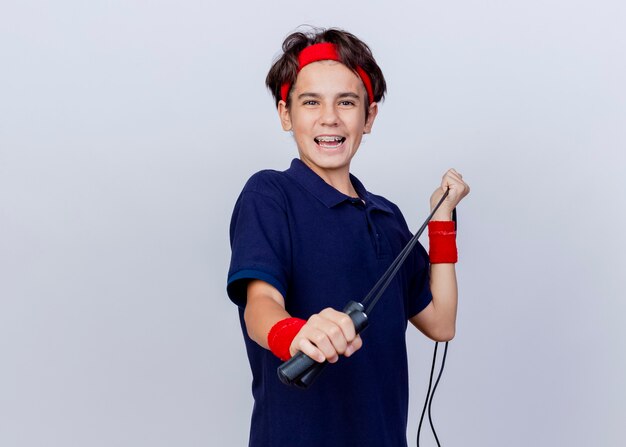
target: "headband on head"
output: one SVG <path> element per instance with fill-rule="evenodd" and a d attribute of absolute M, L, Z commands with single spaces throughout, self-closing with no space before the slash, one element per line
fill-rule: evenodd
<path fill-rule="evenodd" d="M 303 49 L 298 56 L 299 65 L 297 71 L 298 73 L 307 65 L 314 62 L 324 60 L 332 60 L 342 62 L 340 58 L 335 44 L 327 42 L 323 42 L 309 46 Z M 373 90 L 370 78 L 366 72 L 360 66 L 356 66 L 356 71 L 365 86 L 368 96 L 370 105 L 374 102 Z M 281 99 L 286 102 L 289 91 L 292 83 L 286 82 L 281 85 L 280 91 Z"/>

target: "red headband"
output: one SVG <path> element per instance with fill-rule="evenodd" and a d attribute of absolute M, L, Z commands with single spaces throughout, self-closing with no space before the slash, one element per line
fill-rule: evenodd
<path fill-rule="evenodd" d="M 337 51 L 336 44 L 325 42 L 312 45 L 305 48 L 301 51 L 298 57 L 299 62 L 298 73 L 307 65 L 313 62 L 324 60 L 332 60 L 342 62 Z M 357 66 L 356 71 L 365 86 L 368 96 L 370 105 L 374 102 L 374 98 L 372 86 L 370 78 L 366 72 L 359 66 Z M 280 91 L 281 99 L 286 102 L 289 91 L 292 83 L 286 82 L 282 84 Z"/>

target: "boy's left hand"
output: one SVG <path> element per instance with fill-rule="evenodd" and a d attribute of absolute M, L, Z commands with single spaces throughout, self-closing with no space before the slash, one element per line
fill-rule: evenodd
<path fill-rule="evenodd" d="M 450 191 L 445 200 L 434 215 L 432 221 L 447 221 L 451 220 L 451 215 L 452 211 L 457 205 L 470 191 L 469 185 L 464 182 L 461 174 L 454 169 L 449 169 L 443 176 L 441 186 L 436 189 L 431 196 L 430 200 L 431 210 L 435 207 L 448 187 Z"/>

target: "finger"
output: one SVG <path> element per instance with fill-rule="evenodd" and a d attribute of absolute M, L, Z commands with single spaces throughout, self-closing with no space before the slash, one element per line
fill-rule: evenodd
<path fill-rule="evenodd" d="M 461 184 L 455 184 L 450 186 L 450 192 L 446 201 L 450 204 L 454 204 L 455 207 L 460 201 L 467 193 L 465 187 Z"/>
<path fill-rule="evenodd" d="M 457 173 L 453 172 L 448 172 L 443 176 L 442 183 L 448 182 L 455 183 L 463 183 L 462 177 Z"/>
<path fill-rule="evenodd" d="M 290 348 L 290 352 L 293 356 L 299 351 L 305 354 L 315 361 L 319 363 L 323 363 L 326 359 L 325 355 L 312 343 L 308 339 L 304 338 L 299 339 L 294 341 L 294 342 Z"/>
<path fill-rule="evenodd" d="M 453 173 L 457 175 L 461 178 L 463 177 L 458 171 L 453 168 L 450 168 L 448 171 L 448 172 Z"/>
<path fill-rule="evenodd" d="M 363 343 L 361 338 L 358 334 L 355 339 L 350 343 L 348 345 L 344 354 L 347 357 L 349 357 L 355 352 L 362 347 Z"/>
<path fill-rule="evenodd" d="M 352 320 L 349 315 L 343 312 L 336 311 L 335 309 L 330 308 L 326 308 L 319 314 L 336 324 L 341 330 L 345 339 L 349 343 L 354 339 L 356 335 L 356 331 Z"/>
<path fill-rule="evenodd" d="M 451 174 L 445 176 L 443 180 L 447 187 L 449 187 L 452 195 L 459 195 L 463 196 L 467 193 L 465 192 L 468 188 L 468 185 L 460 178 L 455 174 Z"/>
<path fill-rule="evenodd" d="M 310 325 L 304 327 L 297 337 L 299 339 L 297 345 L 299 347 L 303 343 L 302 340 L 306 340 L 303 346 L 310 350 L 309 342 L 321 353 L 322 358 L 318 356 L 315 360 L 320 361 L 327 360 L 331 362 L 336 361 L 338 354 L 334 346 L 326 333 L 318 328 Z M 317 355 L 313 350 L 313 352 Z"/>
<path fill-rule="evenodd" d="M 463 177 L 461 173 L 455 169 L 453 168 L 449 168 L 444 174 L 444 176 L 450 174 L 448 175 L 453 175 L 457 176 L 461 178 Z"/>
<path fill-rule="evenodd" d="M 340 342 L 333 340 L 329 334 L 330 330 L 326 328 L 323 330 L 319 330 L 312 334 L 309 339 L 323 354 L 328 361 L 332 362 L 333 359 L 337 359 L 339 353 L 344 351 L 347 344 L 341 346 Z M 339 330 L 334 331 L 332 336 L 335 337 Z M 339 345 L 339 348 L 335 345 Z"/>
<path fill-rule="evenodd" d="M 462 198 L 463 197 L 469 192 L 469 185 L 461 179 L 456 179 L 450 183 L 450 189 L 454 191 L 455 195 L 457 195 Z"/>
<path fill-rule="evenodd" d="M 318 330 L 324 334 L 325 338 L 323 340 L 320 336 L 320 343 L 323 343 L 323 346 L 318 346 L 323 351 L 327 357 L 334 354 L 343 354 L 347 346 L 348 342 L 341 328 L 333 321 L 329 319 L 322 318 L 316 322 Z M 317 345 L 317 339 L 311 340 Z M 332 346 L 332 352 L 329 348 Z"/>

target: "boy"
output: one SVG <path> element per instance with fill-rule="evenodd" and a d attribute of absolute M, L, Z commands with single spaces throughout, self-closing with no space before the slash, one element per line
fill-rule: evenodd
<path fill-rule="evenodd" d="M 430 223 L 430 257 L 419 243 L 396 276 L 370 318 L 370 325 L 361 339 L 348 316 L 340 311 L 349 300 L 361 300 L 412 236 L 398 207 L 389 201 L 370 192 L 350 172 L 350 163 L 357 151 L 363 134 L 370 132 L 386 89 L 384 78 L 367 45 L 351 34 L 337 29 L 293 33 L 283 42 L 283 54 L 272 66 L 265 82 L 274 96 L 283 130 L 292 132 L 300 155 L 285 172 L 263 170 L 250 178 L 236 203 L 231 224 L 232 255 L 227 290 L 232 301 L 237 304 L 252 372 L 254 405 L 249 446 L 376 446 L 405 446 L 408 403 L 408 378 L 405 333 L 408 321 L 429 337 L 442 342 L 454 337 L 457 304 L 455 235 L 450 213 L 469 191 L 460 174 L 451 168 L 431 198 L 431 208 L 448 188 L 450 192 Z M 318 362 L 333 362 L 306 392 L 280 383 L 275 368 L 299 350 Z"/>

